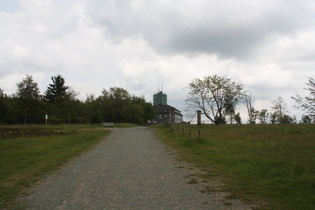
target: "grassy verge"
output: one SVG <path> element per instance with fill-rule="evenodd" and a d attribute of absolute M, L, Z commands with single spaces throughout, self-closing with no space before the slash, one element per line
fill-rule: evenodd
<path fill-rule="evenodd" d="M 210 176 L 217 176 L 223 178 L 227 184 L 224 190 L 232 192 L 232 196 L 253 203 L 261 199 L 267 202 L 260 209 L 315 209 L 315 125 L 225 125 L 221 126 L 207 125 L 195 126 L 197 125 L 175 125 L 174 129 L 189 131 L 191 130 L 192 136 L 182 134 L 173 129 L 160 127 L 157 131 L 160 138 L 169 144 L 181 150 L 185 157 L 207 168 Z M 199 141 L 199 129 L 201 133 L 201 138 Z"/>
<path fill-rule="evenodd" d="M 41 176 L 49 173 L 58 168 L 68 160 L 81 153 L 81 152 L 90 148 L 101 140 L 102 140 L 105 135 L 109 134 L 109 130 L 92 129 L 96 127 L 88 126 L 4 126 L 0 126 L 0 209 L 9 207 L 22 189 L 29 186 L 38 180 Z"/>
<path fill-rule="evenodd" d="M 140 125 L 129 123 L 115 123 L 115 127 L 122 128 L 128 128 L 139 127 Z"/>

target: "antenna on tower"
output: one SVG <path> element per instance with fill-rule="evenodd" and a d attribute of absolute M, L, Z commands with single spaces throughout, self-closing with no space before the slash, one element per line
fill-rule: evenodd
<path fill-rule="evenodd" d="M 160 77 L 158 80 L 158 92 L 160 92 Z"/>
<path fill-rule="evenodd" d="M 161 90 L 163 93 L 163 84 L 161 84 Z"/>

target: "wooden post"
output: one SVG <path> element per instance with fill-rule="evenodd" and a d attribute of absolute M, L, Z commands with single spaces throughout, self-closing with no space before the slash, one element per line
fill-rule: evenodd
<path fill-rule="evenodd" d="M 201 112 L 199 109 L 197 112 L 197 125 L 201 125 Z"/>

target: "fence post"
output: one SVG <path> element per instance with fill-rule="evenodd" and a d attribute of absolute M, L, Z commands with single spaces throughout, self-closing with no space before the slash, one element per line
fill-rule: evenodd
<path fill-rule="evenodd" d="M 201 131 L 199 129 L 199 136 L 198 134 L 199 138 L 199 142 L 200 141 L 201 135 Z"/>
<path fill-rule="evenodd" d="M 197 125 L 199 125 L 200 127 L 201 123 L 201 112 L 199 109 L 197 112 Z"/>

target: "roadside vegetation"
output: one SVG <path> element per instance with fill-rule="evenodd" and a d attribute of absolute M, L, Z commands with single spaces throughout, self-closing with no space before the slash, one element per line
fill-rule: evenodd
<path fill-rule="evenodd" d="M 113 127 L 122 128 L 126 128 L 139 127 L 140 125 L 129 123 L 118 123 L 113 125 L 115 126 Z"/>
<path fill-rule="evenodd" d="M 62 125 L 58 126 L 0 126 L 0 209 L 8 208 L 12 205 L 18 194 L 23 189 L 31 185 L 44 175 L 48 174 L 62 166 L 66 162 L 86 150 L 92 147 L 110 133 L 110 129 L 103 129 L 98 125 Z"/>
<path fill-rule="evenodd" d="M 315 209 L 315 202 L 314 198 L 315 188 L 315 124 L 310 124 L 296 125 L 291 124 L 283 125 L 222 125 L 218 126 L 214 125 L 173 125 L 170 127 L 161 126 L 156 130 L 159 137 L 169 145 L 176 148 L 185 159 L 192 162 L 206 169 L 209 177 L 216 177 L 224 181 L 225 185 L 220 188 L 213 189 L 209 185 L 208 193 L 215 191 L 227 191 L 231 193 L 231 197 L 240 199 L 246 202 L 260 205 L 259 209 Z M 191 131 L 191 136 L 182 134 L 183 129 L 187 132 Z M 199 140 L 199 130 L 202 135 Z"/>

